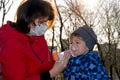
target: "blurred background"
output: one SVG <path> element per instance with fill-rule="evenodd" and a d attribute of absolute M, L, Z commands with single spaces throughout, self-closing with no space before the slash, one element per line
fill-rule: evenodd
<path fill-rule="evenodd" d="M 93 28 L 98 37 L 99 45 L 99 47 L 95 46 L 94 49 L 94 50 L 99 52 L 99 55 L 103 63 L 103 64 L 106 68 L 108 73 L 111 78 L 111 80 L 120 80 L 120 62 L 119 64 L 120 58 L 120 0 L 46 0 L 49 1 L 51 3 L 56 10 L 56 20 L 53 28 L 46 32 L 45 37 L 48 43 L 50 50 L 55 49 L 59 52 L 61 52 L 67 49 L 68 49 L 69 44 L 68 46 L 69 39 L 68 39 L 70 35 L 74 30 L 83 25 L 88 25 L 88 26 Z M 14 21 L 14 17 L 18 6 L 22 0 L 0 0 L 0 26 L 1 26 L 7 22 L 5 21 L 11 20 L 9 21 Z M 56 77 L 55 80 L 64 80 L 64 77 L 62 73 Z"/>

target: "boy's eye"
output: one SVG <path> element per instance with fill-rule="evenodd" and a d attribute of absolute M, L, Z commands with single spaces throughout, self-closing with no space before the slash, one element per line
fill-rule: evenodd
<path fill-rule="evenodd" d="M 76 42 L 76 44 L 79 44 L 79 42 Z"/>
<path fill-rule="evenodd" d="M 73 43 L 68 43 L 71 44 Z"/>

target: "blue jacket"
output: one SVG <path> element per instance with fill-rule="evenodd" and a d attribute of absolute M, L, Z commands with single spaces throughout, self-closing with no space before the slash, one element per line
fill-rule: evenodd
<path fill-rule="evenodd" d="M 75 57 L 71 57 L 67 66 L 67 67 L 64 72 L 64 77 L 65 75 L 66 80 L 110 80 L 110 79 L 107 73 L 105 68 L 102 64 L 98 56 L 98 53 L 94 52 L 88 52 L 90 53 L 83 54 L 79 56 Z"/>

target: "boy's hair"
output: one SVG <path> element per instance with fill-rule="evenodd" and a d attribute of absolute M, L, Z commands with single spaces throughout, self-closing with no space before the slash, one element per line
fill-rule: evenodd
<path fill-rule="evenodd" d="M 92 51 L 94 47 L 95 44 L 97 44 L 97 37 L 95 33 L 92 28 L 89 27 L 85 25 L 81 27 L 80 27 L 71 34 L 71 36 L 78 36 L 82 37 L 82 38 L 85 42 L 90 51 Z"/>

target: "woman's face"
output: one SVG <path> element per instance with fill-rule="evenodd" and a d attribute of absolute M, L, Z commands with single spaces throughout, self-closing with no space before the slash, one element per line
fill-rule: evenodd
<path fill-rule="evenodd" d="M 82 38 L 77 36 L 72 36 L 70 39 L 70 49 L 72 52 L 73 57 L 74 56 L 77 56 L 88 52 L 89 50 Z"/>
<path fill-rule="evenodd" d="M 30 28 L 35 28 L 36 25 L 45 24 L 46 24 L 47 20 L 48 22 L 48 17 L 41 17 L 36 19 L 35 18 L 34 22 L 32 22 L 29 24 Z"/>
<path fill-rule="evenodd" d="M 34 21 L 29 24 L 30 30 L 28 35 L 31 36 L 38 36 L 45 35 L 43 34 L 47 31 L 48 27 L 46 24 L 46 23 L 48 19 L 48 17 L 41 17 L 34 20 Z"/>

